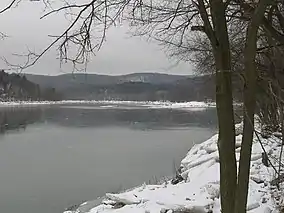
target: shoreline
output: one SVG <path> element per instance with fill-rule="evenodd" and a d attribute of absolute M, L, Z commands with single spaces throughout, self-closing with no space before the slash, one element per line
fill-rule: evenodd
<path fill-rule="evenodd" d="M 48 106 L 52 106 L 57 105 L 55 106 L 68 105 L 81 105 L 85 104 L 102 105 L 107 105 L 100 108 L 112 108 L 118 105 L 129 107 L 133 106 L 154 109 L 177 109 L 184 110 L 189 109 L 193 110 L 195 109 L 200 110 L 210 108 L 216 108 L 216 104 L 213 102 L 209 102 L 211 103 L 193 101 L 187 102 L 181 102 L 159 101 L 132 101 L 102 100 L 64 100 L 60 101 L 14 101 L 0 102 L 0 108 L 15 107 L 27 107 Z"/>
<path fill-rule="evenodd" d="M 109 213 L 113 212 L 120 213 L 139 213 L 152 212 L 171 213 L 181 211 L 197 211 L 201 213 L 211 212 L 216 213 L 220 213 L 219 184 L 219 159 L 217 145 L 218 133 L 207 140 L 199 144 L 193 146 L 181 162 L 180 166 L 179 181 L 174 185 L 170 181 L 161 184 L 153 185 L 142 184 L 142 185 L 117 194 L 107 193 L 99 205 L 86 207 L 87 202 L 72 211 L 66 211 L 63 213 Z M 265 213 L 274 211 L 277 207 L 274 200 L 275 196 L 283 196 L 272 183 L 275 178 L 272 167 L 265 166 L 262 162 L 262 148 L 255 134 L 252 150 L 251 166 L 249 187 L 247 211 L 251 213 Z M 261 141 L 273 164 L 278 167 L 277 162 L 274 158 L 279 157 L 281 140 L 273 134 L 268 138 L 264 138 L 260 136 Z M 238 163 L 242 136 L 242 124 L 236 124 L 236 157 Z M 257 129 L 261 129 L 258 124 Z"/>

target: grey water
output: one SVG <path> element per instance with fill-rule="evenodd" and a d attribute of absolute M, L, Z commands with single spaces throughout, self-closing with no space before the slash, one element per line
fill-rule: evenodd
<path fill-rule="evenodd" d="M 215 133 L 217 120 L 215 109 L 200 110 L 158 109 L 141 108 L 137 107 L 114 106 L 110 107 L 90 105 L 75 105 L 69 106 L 0 108 L 0 212 L 7 213 L 62 213 L 66 207 L 103 196 L 107 192 L 117 192 L 149 181 L 167 176 L 173 175 L 175 168 L 174 164 L 179 165 L 180 161 L 194 144 L 202 142 Z"/>

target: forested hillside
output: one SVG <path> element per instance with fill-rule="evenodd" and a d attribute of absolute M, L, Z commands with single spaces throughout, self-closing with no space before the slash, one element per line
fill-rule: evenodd
<path fill-rule="evenodd" d="M 190 76 L 184 76 L 170 75 L 155 73 L 140 73 L 118 76 L 113 76 L 89 74 L 71 74 L 54 76 L 15 74 L 9 74 L 0 70 L 0 95 L 1 101 L 22 100 L 60 100 L 64 99 L 83 100 L 125 100 L 148 101 L 164 100 L 175 101 L 202 101 L 215 100 L 215 75 Z M 238 77 L 234 75 L 233 81 L 237 88 L 242 88 Z M 241 97 L 241 91 L 235 88 L 234 96 L 238 101 Z"/>
<path fill-rule="evenodd" d="M 215 76 L 210 75 L 196 76 L 185 76 L 171 75 L 156 73 L 135 73 L 130 75 L 113 76 L 90 74 L 68 74 L 56 76 L 27 75 L 27 78 L 32 81 L 39 84 L 43 87 L 53 87 L 64 96 L 65 99 L 84 99 L 107 100 L 126 100 L 151 101 L 158 100 L 181 101 L 196 101 L 215 100 Z M 241 91 L 235 90 L 235 98 L 239 99 Z M 234 83 L 239 84 L 239 79 L 235 76 Z"/>
<path fill-rule="evenodd" d="M 14 73 L 10 74 L 2 70 L 1 72 L 0 70 L 0 101 L 5 101 L 26 100 L 60 100 L 61 96 L 56 92 L 55 88 L 47 88 L 41 89 L 40 85 L 33 82 L 27 79 L 25 75 L 19 74 Z"/>

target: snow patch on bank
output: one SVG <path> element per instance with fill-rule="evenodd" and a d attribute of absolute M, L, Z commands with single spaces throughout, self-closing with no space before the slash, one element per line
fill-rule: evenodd
<path fill-rule="evenodd" d="M 201 144 L 197 144 L 192 148 L 181 162 L 180 174 L 184 180 L 179 183 L 174 185 L 169 182 L 159 185 L 148 185 L 144 184 L 141 186 L 129 191 L 117 194 L 112 194 L 108 193 L 100 205 L 84 211 L 80 211 L 80 207 L 74 211 L 67 211 L 64 213 L 79 213 L 83 212 L 96 213 L 159 213 L 191 212 L 198 213 L 205 213 L 207 212 L 220 213 L 220 192 L 219 159 L 217 148 L 218 135 L 215 135 Z M 276 186 L 270 183 L 276 176 L 272 166 L 268 167 L 264 165 L 262 157 L 263 150 L 255 134 L 254 136 L 251 164 L 251 166 L 247 210 L 250 213 L 263 213 L 276 212 L 275 201 L 276 196 L 283 196 L 283 192 L 277 190 Z M 268 139 L 260 137 L 263 145 L 270 158 L 273 165 L 278 169 L 278 162 L 275 160 L 280 153 L 281 140 L 273 135 Z M 243 125 L 237 125 L 236 148 L 236 156 L 238 162 L 242 137 L 241 130 Z"/>
<path fill-rule="evenodd" d="M 196 101 L 177 103 L 178 102 L 158 101 L 117 101 L 115 100 L 111 101 L 107 101 L 85 100 L 64 100 L 62 101 L 27 101 L 5 102 L 0 102 L 0 107 L 19 107 L 31 106 L 54 105 L 73 105 L 84 104 L 99 105 L 99 108 L 114 108 L 118 106 L 123 107 L 121 106 L 130 107 L 138 107 L 158 109 L 162 108 L 177 109 L 190 109 L 194 110 L 195 109 L 200 110 L 205 109 L 211 107 L 215 107 L 215 103 L 196 102 Z"/>

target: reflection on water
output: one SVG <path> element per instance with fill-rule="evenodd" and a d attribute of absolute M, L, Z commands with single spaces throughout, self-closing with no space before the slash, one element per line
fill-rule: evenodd
<path fill-rule="evenodd" d="M 192 126 L 210 128 L 215 128 L 217 122 L 215 109 L 210 109 L 199 111 L 164 109 L 141 109 L 131 108 L 127 109 L 107 108 L 102 107 L 100 108 L 91 108 L 84 106 L 80 107 L 48 107 L 34 108 L 36 107 L 28 108 L 10 108 L 0 109 L 0 134 L 4 134 L 6 131 L 15 130 L 23 130 L 30 124 L 41 123 L 45 122 L 68 127 L 103 127 L 112 126 L 125 127 L 140 130 L 147 130 L 177 128 Z"/>
<path fill-rule="evenodd" d="M 152 109 L 132 107 L 128 108 L 122 107 L 115 108 L 105 107 L 97 107 L 91 110 L 90 106 L 62 107 L 56 106 L 46 107 L 0 109 L 0 124 L 1 128 L 0 147 L 0 212 L 7 213 L 61 213 L 66 207 L 102 196 L 107 192 L 115 192 L 120 189 L 124 189 L 138 185 L 148 181 L 155 177 L 159 178 L 174 174 L 173 161 L 177 163 L 182 159 L 194 143 L 199 143 L 210 137 L 216 130 L 216 114 L 214 109 L 199 111 L 164 109 Z"/>
<path fill-rule="evenodd" d="M 0 109 L 0 134 L 4 134 L 7 132 L 5 131 L 18 130 L 25 129 L 27 125 L 32 124 L 36 122 L 40 122 L 42 119 L 42 109 L 38 108 L 23 108 L 25 109 L 17 108 L 3 108 L 5 109 Z"/>
<path fill-rule="evenodd" d="M 79 127 L 90 126 L 94 127 L 113 126 L 123 126 L 132 128 L 153 129 L 161 129 L 180 126 L 196 125 L 197 126 L 209 127 L 216 124 L 215 110 L 201 111 L 180 111 L 168 109 L 106 109 L 92 110 L 76 108 L 70 109 L 66 108 L 64 109 L 51 109 L 47 111 L 46 116 L 48 121 L 56 123 L 65 126 L 74 126 Z"/>

